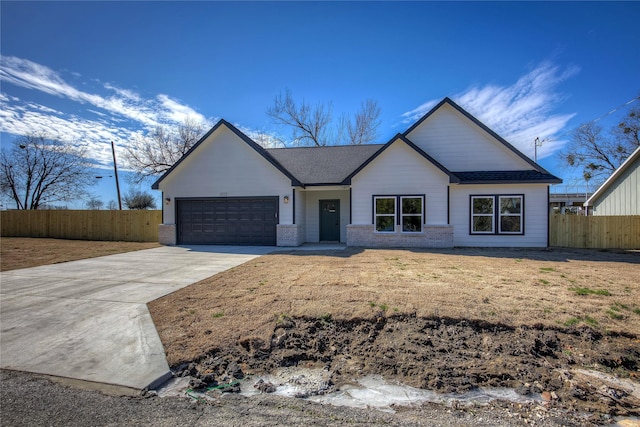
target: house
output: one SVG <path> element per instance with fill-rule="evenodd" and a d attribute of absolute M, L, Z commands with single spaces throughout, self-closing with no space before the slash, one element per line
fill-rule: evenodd
<path fill-rule="evenodd" d="M 612 174 L 587 200 L 584 205 L 588 210 L 589 214 L 606 216 L 636 215 L 640 215 L 640 147 L 638 147 Z"/>
<path fill-rule="evenodd" d="M 590 195 L 588 192 L 579 193 L 575 192 L 571 193 L 567 192 L 551 192 L 549 201 L 550 203 L 549 207 L 552 214 L 571 214 L 584 215 L 584 209 L 583 204 Z"/>
<path fill-rule="evenodd" d="M 451 100 L 446 97 L 414 125 L 385 144 L 264 149 L 228 122 L 221 120 L 174 165 L 152 185 L 162 191 L 163 220 L 159 230 L 160 242 L 164 244 L 231 244 L 297 246 L 307 242 L 336 241 L 352 246 L 387 247 L 451 247 L 455 246 L 498 247 L 544 247 L 548 246 L 549 185 L 562 181 L 547 172 Z"/>

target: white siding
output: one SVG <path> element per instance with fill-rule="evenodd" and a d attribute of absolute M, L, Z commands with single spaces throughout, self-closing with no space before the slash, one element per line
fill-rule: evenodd
<path fill-rule="evenodd" d="M 295 223 L 301 226 L 303 230 L 306 226 L 306 192 L 302 191 L 297 187 L 295 190 Z"/>
<path fill-rule="evenodd" d="M 450 191 L 450 212 L 451 223 L 454 227 L 454 246 L 485 247 L 546 247 L 548 234 L 548 208 L 547 195 L 548 189 L 546 185 L 534 184 L 523 184 L 519 185 L 452 185 Z M 508 195 L 511 194 L 524 194 L 524 235 L 470 235 L 470 195 Z"/>
<path fill-rule="evenodd" d="M 450 171 L 455 172 L 471 171 L 528 170 L 533 167 L 508 148 L 448 104 L 444 104 L 441 108 L 436 111 L 408 135 L 408 138 Z"/>
<path fill-rule="evenodd" d="M 593 215 L 640 215 L 640 158 L 639 158 L 621 174 L 617 178 L 598 199 L 593 202 Z"/>
<path fill-rule="evenodd" d="M 352 225 L 373 224 L 372 216 L 373 200 L 373 195 L 425 195 L 425 204 L 426 224 L 433 225 L 447 225 L 447 188 L 449 181 L 449 177 L 430 162 L 421 156 L 413 149 L 400 140 L 399 139 L 356 175 L 352 180 Z"/>
<path fill-rule="evenodd" d="M 163 205 L 163 223 L 168 224 L 175 223 L 175 197 L 232 197 L 255 196 L 279 196 L 280 224 L 292 224 L 292 203 L 283 204 L 283 196 L 292 197 L 291 180 L 283 174 L 240 138 L 224 126 L 220 126 L 215 132 L 177 166 L 159 185 L 159 189 L 163 191 L 163 198 L 171 197 L 172 203 Z"/>
<path fill-rule="evenodd" d="M 340 200 L 340 242 L 346 242 L 346 227 L 349 222 L 350 213 L 349 208 L 349 190 L 332 190 L 328 191 L 324 190 L 311 190 L 309 191 L 304 191 L 305 203 L 305 217 L 304 221 L 306 229 L 306 233 L 305 242 L 319 242 L 320 238 L 320 231 L 319 227 L 320 217 L 320 200 Z"/>

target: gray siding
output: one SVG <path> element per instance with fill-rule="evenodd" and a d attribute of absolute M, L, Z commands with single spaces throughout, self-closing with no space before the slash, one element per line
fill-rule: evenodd
<path fill-rule="evenodd" d="M 640 157 L 622 173 L 593 204 L 593 214 L 602 216 L 631 215 L 640 215 L 640 199 L 639 195 L 640 183 Z"/>

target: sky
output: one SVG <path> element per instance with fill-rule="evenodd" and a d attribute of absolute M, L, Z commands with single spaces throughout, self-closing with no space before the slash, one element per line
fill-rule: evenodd
<path fill-rule="evenodd" d="M 160 125 L 173 126 L 191 118 L 211 126 L 223 117 L 247 133 L 283 134 L 265 113 L 277 95 L 288 89 L 297 101 L 332 103 L 333 116 L 355 112 L 366 98 L 376 100 L 382 111 L 377 143 L 384 143 L 410 126 L 444 97 L 449 97 L 533 159 L 535 138 L 539 139 L 538 162 L 566 183 L 552 191 L 583 191 L 584 183 L 558 160 L 558 154 L 579 125 L 595 120 L 607 128 L 639 102 L 640 90 L 640 2 L 205 2 L 61 2 L 5 1 L 0 2 L 0 144 L 4 150 L 19 134 L 40 133 L 85 146 L 104 179 L 97 180 L 93 195 L 106 203 L 116 198 L 110 140 L 115 142 L 119 169 L 126 179 L 125 146 Z M 127 180 L 120 177 L 123 194 L 131 188 Z M 141 189 L 151 191 L 149 182 Z"/>

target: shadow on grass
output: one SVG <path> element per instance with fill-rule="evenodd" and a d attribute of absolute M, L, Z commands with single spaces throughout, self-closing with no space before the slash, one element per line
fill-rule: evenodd
<path fill-rule="evenodd" d="M 342 258 L 348 258 L 366 251 L 407 251 L 417 254 L 430 254 L 447 255 L 463 257 L 481 257 L 523 260 L 559 262 L 581 261 L 602 262 L 616 262 L 632 264 L 640 264 L 640 251 L 636 251 L 609 249 L 590 249 L 556 248 L 543 249 L 539 248 L 454 248 L 450 249 L 428 248 L 381 248 L 347 247 L 340 250 L 304 250 L 276 248 L 271 254 L 275 255 L 320 256 Z"/>

